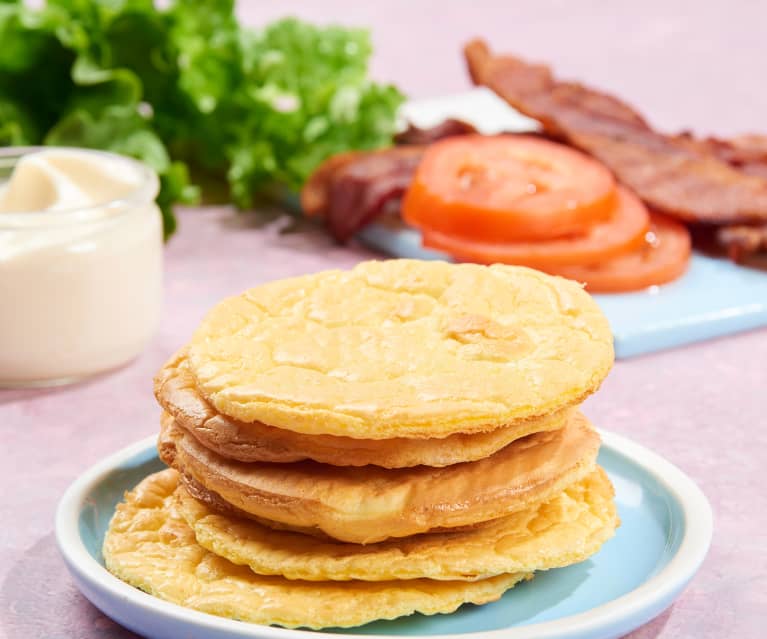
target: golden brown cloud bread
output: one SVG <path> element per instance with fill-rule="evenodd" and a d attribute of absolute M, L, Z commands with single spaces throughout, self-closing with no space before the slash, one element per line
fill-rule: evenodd
<path fill-rule="evenodd" d="M 595 465 L 600 441 L 598 435 L 582 415 L 575 413 L 563 429 L 534 434 L 516 441 L 488 458 L 442 468 L 420 467 L 401 469 L 385 469 L 373 466 L 357 468 L 332 466 L 309 461 L 287 464 L 245 463 L 228 460 L 210 451 L 169 419 L 164 418 L 158 447 L 162 459 L 239 510 L 259 518 L 304 528 L 315 528 L 336 539 L 357 543 L 371 543 L 391 537 L 404 537 L 437 528 L 452 528 L 494 519 L 550 498 L 590 473 Z"/>
<path fill-rule="evenodd" d="M 329 271 L 259 286 L 215 306 L 197 330 L 189 347 L 190 367 L 201 393 L 223 414 L 245 422 L 258 422 L 308 434 L 327 434 L 369 439 L 390 439 L 396 437 L 442 437 L 458 432 L 482 432 L 551 413 L 579 403 L 599 386 L 613 363 L 612 338 L 607 320 L 591 297 L 576 283 L 525 268 L 502 265 L 487 266 L 411 260 L 365 262 L 350 271 Z"/>
<path fill-rule="evenodd" d="M 488 456 L 515 440 L 534 432 L 561 428 L 571 409 L 564 409 L 551 415 L 522 421 L 511 426 L 482 433 L 468 434 L 458 433 L 442 438 L 417 439 L 397 438 L 386 440 L 369 440 L 329 435 L 308 435 L 265 425 L 258 422 L 244 423 L 220 414 L 200 394 L 189 371 L 184 353 L 180 351 L 160 370 L 155 379 L 155 394 L 162 407 L 175 418 L 176 423 L 192 434 L 207 448 L 227 458 L 250 462 L 255 461 L 283 463 L 311 459 L 323 463 L 344 466 L 361 466 L 372 464 L 388 468 L 397 468 L 424 465 L 439 467 L 461 462 L 477 460 Z"/>
<path fill-rule="evenodd" d="M 481 604 L 496 600 L 517 582 L 530 576 L 523 574 L 504 575 L 474 582 L 417 580 L 373 582 L 311 582 L 289 581 L 281 577 L 256 575 L 248 567 L 238 566 L 198 546 L 192 532 L 177 510 L 173 493 L 177 486 L 177 473 L 171 469 L 147 477 L 118 506 L 105 537 L 103 553 L 108 570 L 124 581 L 162 599 L 207 613 L 255 623 L 311 628 L 356 626 L 379 619 L 391 619 L 416 612 L 427 614 L 450 613 L 466 602 Z"/>
<path fill-rule="evenodd" d="M 365 580 L 376 581 L 423 578 L 451 580 L 471 580 L 514 572 L 530 572 L 565 566 L 582 561 L 598 551 L 602 544 L 613 535 L 618 522 L 611 483 L 602 469 L 598 469 L 550 500 L 462 532 L 429 534 L 365 545 L 318 540 L 299 533 L 278 532 L 249 520 L 217 514 L 193 497 L 181 485 L 177 490 L 180 512 L 194 532 L 198 543 L 207 549 L 239 565 L 247 565 L 256 573 L 305 580 Z"/>

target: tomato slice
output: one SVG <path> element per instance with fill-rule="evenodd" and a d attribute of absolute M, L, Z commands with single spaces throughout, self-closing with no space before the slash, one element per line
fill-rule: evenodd
<path fill-rule="evenodd" d="M 623 292 L 642 289 L 655 285 L 664 284 L 680 277 L 686 270 L 691 252 L 691 240 L 689 231 L 685 226 L 667 217 L 654 213 L 651 216 L 651 227 L 642 246 L 628 253 L 607 260 L 584 265 L 544 269 L 553 274 L 559 275 L 585 283 L 587 289 L 592 292 Z"/>
<path fill-rule="evenodd" d="M 615 181 L 608 169 L 593 159 L 571 148 L 536 137 L 521 135 L 482 136 L 468 135 L 441 140 L 428 147 L 402 203 L 402 217 L 411 225 L 446 234 L 486 241 L 528 241 L 554 238 L 581 232 L 590 225 L 609 218 L 615 203 Z"/>
<path fill-rule="evenodd" d="M 583 234 L 540 242 L 486 242 L 443 233 L 429 228 L 422 230 L 423 246 L 444 251 L 461 260 L 488 264 L 501 263 L 524 265 L 543 270 L 556 266 L 590 263 L 607 259 L 634 250 L 644 244 L 650 218 L 646 207 L 633 193 L 622 187 L 618 187 L 617 205 L 610 220 L 590 227 Z"/>

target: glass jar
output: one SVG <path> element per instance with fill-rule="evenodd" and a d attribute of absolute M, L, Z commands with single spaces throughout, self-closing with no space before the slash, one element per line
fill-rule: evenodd
<path fill-rule="evenodd" d="M 110 153 L 58 148 L 58 152 L 82 154 L 118 175 L 131 177 L 128 192 L 110 200 L 105 186 L 99 202 L 62 210 L 34 212 L 0 212 L 0 386 L 9 387 L 55 385 L 71 382 L 121 366 L 139 354 L 158 326 L 162 291 L 162 255 L 163 243 L 161 214 L 154 201 L 159 189 L 159 179 L 151 169 L 137 161 Z M 7 183 L 15 166 L 26 155 L 43 149 L 13 147 L 0 150 L 0 189 Z M 93 176 L 94 193 L 102 187 L 97 174 Z M 24 188 L 34 188 L 34 184 L 24 184 Z"/>

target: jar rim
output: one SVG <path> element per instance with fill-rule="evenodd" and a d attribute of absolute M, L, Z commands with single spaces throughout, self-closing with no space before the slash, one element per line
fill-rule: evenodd
<path fill-rule="evenodd" d="M 106 210 L 110 218 L 128 213 L 137 207 L 152 202 L 157 196 L 160 186 L 159 179 L 155 171 L 147 165 L 131 157 L 106 151 L 80 147 L 54 146 L 14 146 L 0 148 L 0 169 L 14 166 L 20 159 L 29 154 L 44 151 L 70 151 L 98 156 L 123 163 L 139 177 L 139 183 L 137 187 L 121 197 L 98 202 L 91 204 L 53 211 L 12 211 L 0 212 L 0 228 L 25 228 L 43 225 L 58 225 L 89 222 L 97 218 L 103 218 Z"/>

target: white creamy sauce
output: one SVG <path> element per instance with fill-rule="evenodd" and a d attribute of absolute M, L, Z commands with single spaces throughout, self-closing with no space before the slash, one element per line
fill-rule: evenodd
<path fill-rule="evenodd" d="M 140 186 L 140 175 L 125 170 L 126 166 L 120 161 L 109 160 L 85 151 L 52 149 L 29 154 L 21 159 L 16 165 L 10 181 L 0 189 L 0 213 L 22 212 L 61 211 L 90 206 L 127 196 Z"/>
<path fill-rule="evenodd" d="M 0 186 L 0 384 L 48 383 L 85 376 L 119 366 L 139 353 L 156 327 L 160 311 L 162 267 L 162 224 L 150 183 L 154 179 L 135 163 L 115 155 L 72 149 L 52 149 L 32 153 L 19 159 L 9 180 Z"/>

